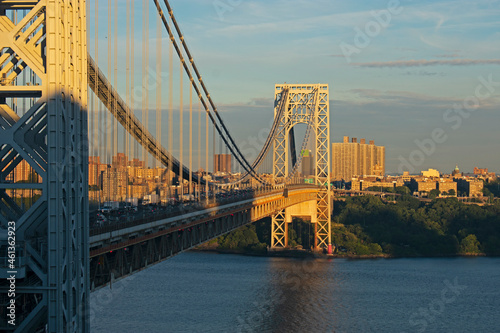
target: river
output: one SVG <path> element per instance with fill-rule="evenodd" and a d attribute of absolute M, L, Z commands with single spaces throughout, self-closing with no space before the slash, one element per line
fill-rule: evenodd
<path fill-rule="evenodd" d="M 180 332 L 273 332 L 476 332 L 498 332 L 500 319 L 500 258 L 428 258 L 352 260 L 346 259 L 304 259 L 257 257 L 197 252 L 187 252 L 117 282 L 110 288 L 103 288 L 91 294 L 91 333 Z"/>

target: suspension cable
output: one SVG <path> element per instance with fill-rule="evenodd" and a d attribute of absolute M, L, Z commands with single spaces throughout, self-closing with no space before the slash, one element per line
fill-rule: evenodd
<path fill-rule="evenodd" d="M 215 126 L 218 133 L 240 164 L 244 167 L 247 172 L 251 173 L 253 177 L 261 182 L 263 182 L 254 170 L 252 170 L 249 164 L 241 153 L 236 145 L 232 146 L 228 141 L 222 130 L 217 126 L 217 122 L 210 112 L 208 105 L 203 97 L 199 88 L 194 81 L 190 70 L 185 60 L 181 50 L 176 42 L 171 29 L 163 12 L 158 1 L 159 0 L 154 0 L 156 6 L 159 14 L 168 33 L 171 40 L 171 43 L 175 49 L 186 72 L 192 84 L 210 119 Z M 181 37 L 182 41 L 185 37 Z M 232 138 L 229 139 L 232 141 Z"/>
<path fill-rule="evenodd" d="M 197 67 L 186 43 L 183 35 L 176 20 L 171 7 L 168 0 L 163 0 L 168 10 L 169 15 L 173 23 L 178 36 L 194 71 L 199 82 L 211 106 L 213 111 L 223 130 L 225 134 L 241 158 L 248 168 L 252 169 L 250 164 L 243 155 L 234 141 L 223 121 L 219 114 L 216 106 L 211 97 L 205 84 L 202 79 Z M 229 147 L 229 144 L 225 141 L 227 146 Z"/>

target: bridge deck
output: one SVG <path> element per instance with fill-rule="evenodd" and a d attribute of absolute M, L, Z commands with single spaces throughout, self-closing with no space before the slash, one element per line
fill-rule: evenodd
<path fill-rule="evenodd" d="M 118 225 L 109 230 L 105 228 L 93 230 L 90 239 L 91 276 L 93 289 L 111 282 L 115 279 L 123 277 L 189 249 L 234 230 L 246 224 L 251 223 L 273 214 L 287 207 L 306 201 L 317 200 L 318 187 L 305 185 L 289 187 L 285 197 L 283 189 L 258 194 L 253 197 L 234 202 L 226 203 L 174 216 L 148 221 L 137 221 L 122 227 Z"/>

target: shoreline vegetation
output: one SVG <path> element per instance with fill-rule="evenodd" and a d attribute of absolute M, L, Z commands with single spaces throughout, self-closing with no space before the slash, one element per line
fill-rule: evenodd
<path fill-rule="evenodd" d="M 314 243 L 312 227 L 309 222 L 295 217 L 289 228 L 289 249 L 269 250 L 271 222 L 269 218 L 242 227 L 234 231 L 195 248 L 193 251 L 207 251 L 225 254 L 303 258 L 336 258 L 359 259 L 433 257 L 459 257 L 500 256 L 500 204 L 483 206 L 463 204 L 455 198 L 440 198 L 428 203 L 423 203 L 408 195 L 403 195 L 394 202 L 385 202 L 375 196 L 347 197 L 345 201 L 335 201 L 332 219 L 332 242 L 335 247 L 334 255 L 328 256 L 321 252 L 314 252 L 309 250 Z"/>
<path fill-rule="evenodd" d="M 499 255 L 490 255 L 483 253 L 469 253 L 449 255 L 419 256 L 396 256 L 388 254 L 373 254 L 367 255 L 343 254 L 335 253 L 331 255 L 305 250 L 296 250 L 292 249 L 281 251 L 272 251 L 260 253 L 250 251 L 228 250 L 205 248 L 203 246 L 199 246 L 188 251 L 193 252 L 200 252 L 222 254 L 230 254 L 247 256 L 264 257 L 296 258 L 309 258 L 354 259 L 390 259 L 413 258 L 451 258 L 498 257 Z"/>

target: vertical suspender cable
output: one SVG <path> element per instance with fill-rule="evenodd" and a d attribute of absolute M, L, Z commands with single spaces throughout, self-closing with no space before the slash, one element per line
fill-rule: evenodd
<path fill-rule="evenodd" d="M 112 120 L 113 116 L 110 112 L 106 112 L 106 123 L 105 130 L 107 135 L 106 144 L 106 164 L 108 165 L 107 170 L 107 194 L 106 198 L 108 202 L 112 200 L 110 195 L 111 193 L 110 171 L 110 166 L 112 161 L 110 157 L 111 148 L 112 132 Z M 107 60 L 108 78 L 112 78 L 112 36 L 111 32 L 112 16 L 111 6 L 112 4 L 111 0 L 108 0 L 108 18 L 107 27 L 108 31 L 107 35 L 108 45 Z M 111 99 L 111 92 L 108 88 L 108 96 L 107 100 L 110 101 Z"/>
<path fill-rule="evenodd" d="M 168 147 L 168 151 L 173 155 L 173 46 L 171 42 L 169 45 L 169 114 Z M 173 164 L 170 158 L 168 163 L 169 185 L 169 192 L 171 198 L 172 184 L 172 180 Z"/>
<path fill-rule="evenodd" d="M 215 158 L 216 152 L 216 138 L 215 131 L 216 133 L 215 123 L 213 126 L 212 144 L 212 154 L 211 154 L 213 158 L 213 173 L 215 176 L 216 170 L 216 166 L 218 161 L 216 161 L 216 156 Z"/>
<path fill-rule="evenodd" d="M 88 124 L 88 131 L 87 129 L 88 136 L 87 138 L 89 147 L 88 148 L 89 162 L 92 157 L 93 147 L 94 121 L 92 110 L 94 103 L 94 95 L 90 89 L 88 89 L 87 94 L 87 100 L 89 101 L 87 110 Z M 90 7 L 90 2 L 86 2 L 86 27 L 87 25 L 86 37 L 87 41 L 90 41 L 90 31 L 89 27 L 91 26 L 89 13 L 91 13 Z M 30 67 L 29 72 L 29 83 L 31 83 L 32 75 L 32 70 Z M 89 202 L 92 201 L 91 193 L 89 190 Z M 91 175 L 88 180 L 89 180 L 89 185 L 92 180 Z M 30 99 L 31 103 L 33 99 Z M 30 108 L 32 105 L 30 102 Z"/>
<path fill-rule="evenodd" d="M 131 106 L 130 95 L 130 89 L 131 85 L 130 78 L 130 31 L 130 0 L 127 0 L 126 7 L 126 53 L 126 101 L 127 105 Z M 125 160 L 127 163 L 127 157 L 130 158 L 130 153 L 129 138 L 132 138 L 128 134 L 128 130 L 124 131 L 125 155 L 126 156 Z M 129 191 L 129 172 L 128 163 L 125 165 L 126 169 L 126 198 L 130 198 Z M 127 130 L 130 125 L 129 117 L 127 117 L 126 125 Z"/>
<path fill-rule="evenodd" d="M 215 158 L 216 150 L 216 126 L 214 122 L 213 126 L 212 141 L 212 151 L 213 149 L 211 156 L 212 154 L 213 166 L 213 171 L 212 173 L 213 177 L 212 181 L 215 182 L 216 164 L 218 161 L 216 163 L 216 156 Z M 214 201 L 214 203 L 216 198 L 215 195 L 216 195 L 215 190 L 219 188 L 217 186 L 213 186 Z"/>
<path fill-rule="evenodd" d="M 205 113 L 206 124 L 205 125 L 205 193 L 206 201 L 208 204 L 209 196 L 209 189 L 208 182 L 209 184 L 208 178 L 209 160 L 208 155 L 209 157 L 209 113 Z"/>
<path fill-rule="evenodd" d="M 193 133 L 193 106 L 192 108 L 193 88 L 191 84 L 190 83 L 189 96 L 189 113 L 190 111 L 189 120 L 189 170 L 192 171 L 192 159 L 193 139 L 192 137 Z M 192 192 L 191 190 L 192 186 L 192 172 L 190 172 L 189 175 L 189 193 L 191 196 Z"/>
<path fill-rule="evenodd" d="M 179 115 L 179 124 L 180 132 L 179 141 L 180 139 L 179 146 L 179 160 L 180 164 L 179 169 L 179 183 L 181 191 L 180 196 L 181 194 L 181 200 L 182 202 L 184 193 L 183 178 L 183 172 L 182 174 L 183 166 L 183 74 L 182 61 L 180 64 L 180 92 Z"/>
<path fill-rule="evenodd" d="M 117 15 L 118 9 L 117 0 L 114 0 L 114 32 L 113 36 L 114 46 L 114 86 L 117 87 L 117 76 L 118 68 L 117 47 L 118 49 L 117 42 Z M 113 122 L 113 151 L 112 156 L 118 153 L 118 122 L 116 118 L 112 116 Z M 117 111 L 117 102 L 116 98 L 113 102 L 114 115 Z M 121 200 L 120 192 L 116 194 Z M 119 189 L 118 184 L 117 185 L 117 189 Z"/>
<path fill-rule="evenodd" d="M 147 60 L 149 56 L 147 52 L 147 43 L 148 45 L 147 36 L 147 30 L 148 32 L 147 23 L 148 25 L 147 19 L 148 1 L 143 1 L 142 29 L 142 82 L 142 97 L 142 126 L 147 129 L 148 127 L 147 110 L 146 112 L 147 104 L 146 105 L 147 98 L 146 83 L 147 79 L 146 74 L 147 65 L 148 61 Z M 142 154 L 142 159 L 144 164 L 144 168 L 146 171 L 148 163 L 147 150 L 141 146 Z M 144 130 L 142 140 L 145 141 Z"/>
<path fill-rule="evenodd" d="M 145 87 L 145 96 L 143 97 L 145 100 L 145 122 L 144 126 L 149 130 L 149 91 L 147 86 L 147 73 L 146 73 L 149 69 L 149 61 L 150 57 L 149 52 L 149 1 L 144 1 L 145 7 L 145 21 L 144 25 L 145 31 L 145 53 L 146 57 L 142 60 L 145 62 L 145 68 L 146 70 L 144 74 L 145 75 L 144 79 L 145 79 L 144 83 Z M 148 169 L 149 161 L 149 155 L 146 149 L 144 147 L 145 154 L 145 158 L 144 162 L 145 164 L 145 169 Z"/>
<path fill-rule="evenodd" d="M 145 108 L 144 104 L 145 100 L 145 88 L 144 84 L 145 74 L 145 60 L 146 56 L 145 37 L 145 7 L 148 1 L 143 1 L 142 4 L 142 45 L 141 50 L 142 48 L 141 65 L 141 118 L 142 126 L 147 127 L 147 123 L 145 120 Z M 140 155 L 145 167 L 145 154 L 146 154 L 145 150 L 141 145 L 140 149 L 141 151 Z M 144 134 L 142 134 L 141 140 L 144 142 Z"/>
<path fill-rule="evenodd" d="M 160 19 L 161 18 L 157 17 L 157 41 L 156 46 L 157 50 L 156 61 L 156 100 L 156 139 L 158 143 L 156 147 L 160 147 L 162 142 L 161 137 L 161 92 L 162 94 L 161 87 L 162 89 L 161 80 L 162 82 L 161 75 L 161 65 L 162 47 L 161 42 L 162 44 L 161 31 L 161 24 Z M 160 152 L 159 148 L 155 151 L 157 152 L 157 157 L 155 160 L 155 167 L 156 169 L 158 159 L 159 161 Z"/>
<path fill-rule="evenodd" d="M 131 24 L 130 29 L 130 40 L 131 44 L 130 53 L 130 64 L 131 68 L 130 87 L 130 103 L 133 113 L 135 113 L 135 99 L 134 95 L 135 77 L 135 32 L 135 5 L 134 0 L 131 0 L 130 11 Z M 136 166 L 134 162 L 134 158 L 137 153 L 137 149 L 133 148 L 138 145 L 138 142 L 131 137 L 130 138 L 130 157 L 132 161 L 131 166 L 134 171 Z M 134 197 L 134 186 L 131 186 L 130 197 Z M 135 177 L 137 173 L 133 172 L 133 177 Z"/>
<path fill-rule="evenodd" d="M 202 102 L 198 101 L 198 130 L 197 134 L 198 142 L 198 167 L 199 171 L 202 167 L 201 154 L 201 108 L 201 103 Z M 198 178 L 198 200 L 200 200 L 200 191 L 201 191 L 200 187 L 201 173 Z"/>
<path fill-rule="evenodd" d="M 108 0 L 108 8 L 107 37 L 108 44 L 107 59 L 108 78 L 112 78 L 112 36 L 111 31 L 112 17 L 112 13 L 111 8 L 112 0 Z M 106 132 L 107 136 L 106 147 L 107 163 L 110 164 L 109 154 L 110 150 L 111 136 L 111 131 L 109 127 L 112 121 L 112 117 L 111 113 L 107 112 Z M 108 101 L 112 100 L 111 99 L 111 93 L 108 88 Z M 109 177 L 109 171 L 108 174 Z M 109 190 L 108 193 L 109 196 Z"/>
<path fill-rule="evenodd" d="M 96 195 L 100 194 L 99 170 L 100 169 L 98 161 L 99 153 L 99 135 L 100 135 L 98 118 L 99 98 L 95 98 L 94 102 L 93 113 L 95 127 L 94 132 L 93 139 L 93 153 L 95 165 L 95 173 L 94 175 L 97 187 Z M 98 25 L 99 1 L 95 0 L 95 61 L 98 65 Z M 96 69 L 94 81 L 97 93 L 99 90 L 98 71 Z M 97 201 L 98 197 L 93 199 Z M 98 196 L 100 199 L 100 195 Z"/>

